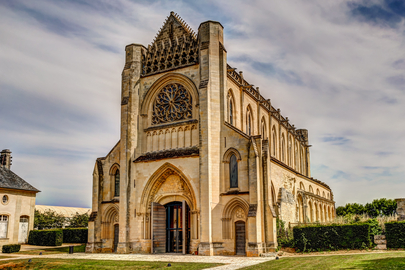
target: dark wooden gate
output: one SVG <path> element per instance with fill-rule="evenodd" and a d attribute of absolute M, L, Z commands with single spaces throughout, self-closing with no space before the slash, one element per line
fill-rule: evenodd
<path fill-rule="evenodd" d="M 245 222 L 241 221 L 239 221 L 235 223 L 235 239 L 236 239 L 235 243 L 236 255 L 244 255 L 246 254 L 245 251 L 246 240 L 245 235 Z"/>
<path fill-rule="evenodd" d="M 165 207 L 160 204 L 153 202 L 152 203 L 151 211 L 152 227 L 152 253 L 165 253 L 166 249 L 166 211 Z"/>
<path fill-rule="evenodd" d="M 117 252 L 117 249 L 119 241 L 119 224 L 115 224 L 114 227 L 114 241 L 113 239 L 114 243 L 113 241 L 114 248 L 113 246 L 114 249 L 114 252 Z"/>

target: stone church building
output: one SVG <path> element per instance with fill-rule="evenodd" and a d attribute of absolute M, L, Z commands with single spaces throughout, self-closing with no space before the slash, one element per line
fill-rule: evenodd
<path fill-rule="evenodd" d="M 121 99 L 121 136 L 118 142 L 106 156 L 96 160 L 93 176 L 93 188 L 92 211 L 90 218 L 87 252 L 154 253 L 189 253 L 203 255 L 239 255 L 254 256 L 274 250 L 277 246 L 276 229 L 276 216 L 288 224 L 303 222 L 328 221 L 334 217 L 335 209 L 332 192 L 328 185 L 311 177 L 308 130 L 295 128 L 253 85 L 245 80 L 242 72 L 238 72 L 227 63 L 227 53 L 222 24 L 211 20 L 200 24 L 197 35 L 177 14 L 171 12 L 151 45 L 131 44 L 125 47 L 125 64 L 122 72 Z"/>

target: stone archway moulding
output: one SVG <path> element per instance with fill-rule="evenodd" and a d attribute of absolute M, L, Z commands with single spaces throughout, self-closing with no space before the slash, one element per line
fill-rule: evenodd
<path fill-rule="evenodd" d="M 158 169 L 155 172 L 150 178 L 147 183 L 143 191 L 141 199 L 141 208 L 145 214 L 146 213 L 150 212 L 151 204 L 153 202 L 169 202 L 170 198 L 174 199 L 179 198 L 183 198 L 188 204 L 191 210 L 196 210 L 196 201 L 195 194 L 190 182 L 184 174 L 178 168 L 173 165 L 169 163 L 166 163 Z M 180 182 L 178 181 L 173 183 L 174 185 L 173 191 L 169 193 L 159 193 L 162 186 L 171 176 L 177 176 L 180 178 Z"/>
<path fill-rule="evenodd" d="M 193 81 L 185 75 L 177 73 L 170 73 L 164 75 L 155 81 L 149 89 L 143 99 L 141 106 L 141 114 L 145 115 L 149 113 L 152 109 L 152 105 L 154 100 L 154 98 L 161 89 L 163 87 L 170 83 L 178 83 L 183 85 L 186 89 L 190 91 L 191 97 L 192 95 L 194 105 L 199 105 L 199 96 L 197 88 Z"/>

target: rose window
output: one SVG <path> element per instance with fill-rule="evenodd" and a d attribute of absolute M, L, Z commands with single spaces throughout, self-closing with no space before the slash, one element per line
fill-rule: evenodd
<path fill-rule="evenodd" d="M 153 106 L 152 125 L 175 121 L 183 120 L 192 118 L 192 98 L 189 92 L 180 84 L 174 83 L 166 86 L 159 92 L 154 102 Z"/>

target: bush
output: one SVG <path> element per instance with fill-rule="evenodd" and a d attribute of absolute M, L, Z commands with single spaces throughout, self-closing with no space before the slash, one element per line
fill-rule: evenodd
<path fill-rule="evenodd" d="M 63 229 L 63 243 L 87 243 L 88 237 L 88 229 L 86 228 L 65 228 L 67 229 Z"/>
<path fill-rule="evenodd" d="M 405 221 L 395 221 L 391 222 L 385 223 L 386 238 L 387 244 L 387 248 L 405 248 Z"/>
<path fill-rule="evenodd" d="M 47 246 L 61 246 L 63 242 L 63 233 L 61 229 L 52 229 L 50 230 L 31 230 L 29 234 L 28 240 L 28 244 L 32 245 Z"/>
<path fill-rule="evenodd" d="M 322 250 L 352 249 L 370 248 L 372 244 L 370 236 L 370 224 L 349 224 L 339 225 L 335 224 L 331 225 L 321 225 L 299 226 L 293 228 L 294 239 L 296 248 L 301 251 Z"/>
<path fill-rule="evenodd" d="M 278 246 L 281 247 L 294 247 L 294 241 L 293 234 L 291 229 L 285 229 L 285 222 L 278 218 L 276 219 L 277 231 L 277 238 Z"/>
<path fill-rule="evenodd" d="M 21 245 L 17 244 L 10 244 L 8 245 L 3 245 L 2 248 L 2 253 L 10 253 L 19 252 L 21 247 Z"/>

